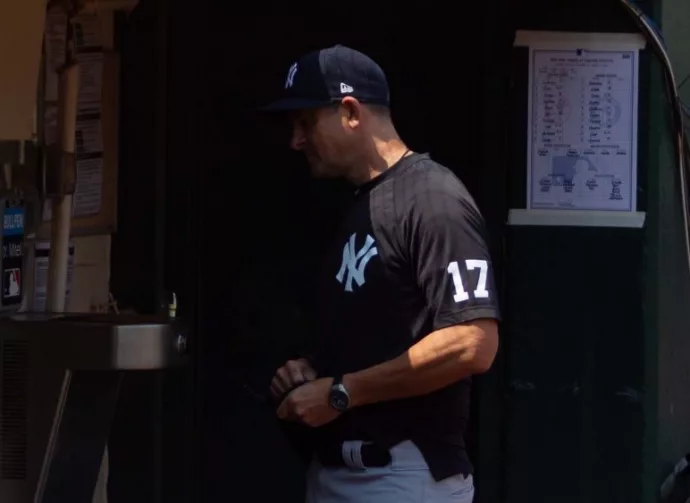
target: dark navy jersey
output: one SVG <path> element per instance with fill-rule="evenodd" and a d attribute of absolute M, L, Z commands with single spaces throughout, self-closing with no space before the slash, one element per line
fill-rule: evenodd
<path fill-rule="evenodd" d="M 326 261 L 320 292 L 318 371 L 324 377 L 354 372 L 400 356 L 420 339 L 439 329 L 482 318 L 500 319 L 490 255 L 486 244 L 483 219 L 466 188 L 451 171 L 422 154 L 412 154 L 360 188 L 355 201 L 337 236 L 333 250 Z M 325 437 L 335 440 L 355 439 L 374 440 L 390 445 L 406 440 L 413 440 L 423 453 L 435 478 L 440 479 L 462 472 L 471 472 L 463 440 L 469 413 L 469 379 L 424 396 L 373 404 L 350 410 L 322 430 Z"/>

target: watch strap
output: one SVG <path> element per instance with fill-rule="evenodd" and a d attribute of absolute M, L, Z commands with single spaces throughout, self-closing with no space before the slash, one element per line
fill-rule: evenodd
<path fill-rule="evenodd" d="M 333 388 L 337 386 L 342 384 L 343 380 L 343 375 L 341 374 L 334 377 L 333 376 L 333 381 L 331 387 Z"/>

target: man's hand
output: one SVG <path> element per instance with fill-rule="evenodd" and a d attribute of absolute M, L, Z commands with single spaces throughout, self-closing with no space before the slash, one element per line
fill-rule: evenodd
<path fill-rule="evenodd" d="M 270 388 L 272 395 L 276 398 L 281 398 L 294 389 L 304 383 L 316 379 L 317 375 L 315 370 L 311 366 L 307 359 L 289 360 L 283 367 L 277 369 L 276 374 L 272 380 Z"/>
<path fill-rule="evenodd" d="M 312 427 L 319 427 L 332 421 L 338 417 L 339 412 L 329 405 L 329 396 L 331 387 L 333 380 L 330 378 L 323 378 L 311 381 L 293 390 L 283 401 L 278 408 L 277 414 L 280 419 L 299 422 Z"/>

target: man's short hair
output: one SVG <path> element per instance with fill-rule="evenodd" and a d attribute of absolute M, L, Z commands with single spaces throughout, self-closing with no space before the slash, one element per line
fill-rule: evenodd
<path fill-rule="evenodd" d="M 390 108 L 386 106 L 380 105 L 371 105 L 365 104 L 366 107 L 376 116 L 380 118 L 391 118 Z"/>

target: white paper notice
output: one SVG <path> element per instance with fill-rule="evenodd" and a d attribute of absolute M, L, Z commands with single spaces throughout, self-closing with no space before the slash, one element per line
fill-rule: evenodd
<path fill-rule="evenodd" d="M 68 19 L 67 14 L 62 7 L 53 7 L 48 10 L 46 15 L 45 30 L 45 45 L 46 59 L 51 69 L 56 70 L 64 64 L 66 56 L 67 24 Z"/>
<path fill-rule="evenodd" d="M 48 270 L 50 255 L 50 242 L 39 242 L 35 244 L 34 265 L 34 283 L 33 288 L 32 311 L 41 312 L 45 311 L 46 305 L 48 274 Z M 73 280 L 74 264 L 74 243 L 69 243 L 68 264 L 65 301 L 65 311 L 68 309 Z"/>
<path fill-rule="evenodd" d="M 77 60 L 79 65 L 80 79 L 80 86 L 78 99 L 80 103 L 91 102 L 100 102 L 101 98 L 103 67 L 103 55 L 99 52 L 94 53 L 86 53 L 77 55 Z"/>
<path fill-rule="evenodd" d="M 603 50 L 578 49 L 575 42 L 570 50 L 561 44 L 554 49 L 542 46 L 530 48 L 528 171 L 528 209 L 617 211 L 622 212 L 636 212 L 637 162 L 637 117 L 638 51 L 628 47 L 618 51 L 606 46 Z"/>
<path fill-rule="evenodd" d="M 78 158 L 96 154 L 101 155 L 103 150 L 101 123 L 101 112 L 100 103 L 79 103 L 78 106 L 75 138 L 76 154 Z"/>
<path fill-rule="evenodd" d="M 103 161 L 102 156 L 90 159 L 83 159 L 77 160 L 77 172 L 76 187 L 73 205 L 73 215 L 78 217 L 98 214 L 101 210 L 103 175 Z"/>

